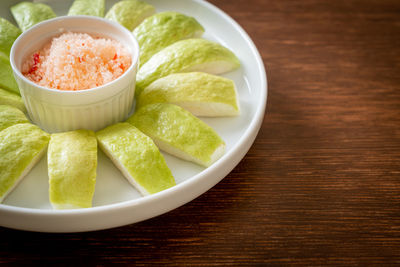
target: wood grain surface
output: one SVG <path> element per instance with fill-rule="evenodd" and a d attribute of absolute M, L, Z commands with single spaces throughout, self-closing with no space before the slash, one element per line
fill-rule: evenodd
<path fill-rule="evenodd" d="M 95 232 L 71 234 L 43 234 L 18 231 L 0 228 L 0 265 L 25 263 L 69 265 L 105 265 L 113 264 L 145 265 L 238 266 L 245 265 L 268 266 L 304 265 L 311 266 L 400 266 L 400 0 L 278 0 L 212 0 L 211 2 L 232 16 L 249 34 L 260 51 L 267 69 L 269 88 L 267 112 L 258 137 L 245 158 L 222 182 L 197 199 L 167 214 L 139 223 L 119 228 Z"/>

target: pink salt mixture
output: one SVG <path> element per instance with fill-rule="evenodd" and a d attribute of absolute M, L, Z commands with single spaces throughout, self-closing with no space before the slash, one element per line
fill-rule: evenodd
<path fill-rule="evenodd" d="M 103 85 L 112 81 L 121 76 L 131 65 L 131 56 L 126 48 L 119 42 L 115 40 L 102 38 L 95 38 L 85 33 L 76 33 L 68 32 L 52 39 L 50 43 L 46 45 L 26 60 L 22 67 L 22 73 L 29 79 L 37 84 L 48 88 L 64 90 L 81 90 L 88 89 Z"/>

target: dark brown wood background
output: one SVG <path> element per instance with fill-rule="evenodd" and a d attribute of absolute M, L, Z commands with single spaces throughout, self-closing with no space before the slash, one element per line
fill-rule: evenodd
<path fill-rule="evenodd" d="M 201 197 L 167 214 L 140 223 L 105 231 L 71 234 L 45 234 L 24 232 L 0 228 L 0 263 L 42 263 L 105 265 L 112 263 L 144 265 L 172 264 L 177 265 L 220 265 L 224 266 L 253 265 L 371 265 L 400 266 L 400 0 L 394 0 L 273 0 L 212 0 L 211 2 L 229 14 L 243 26 L 260 50 L 268 73 L 269 91 L 266 117 L 255 143 L 241 163 L 220 183 Z"/>

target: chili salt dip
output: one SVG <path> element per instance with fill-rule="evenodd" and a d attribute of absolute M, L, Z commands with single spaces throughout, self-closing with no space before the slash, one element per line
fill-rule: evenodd
<path fill-rule="evenodd" d="M 40 50 L 32 54 L 24 63 L 22 67 L 22 72 L 24 76 L 39 85 L 49 88 L 63 90 L 84 90 L 100 86 L 110 82 L 121 76 L 130 66 L 132 60 L 128 50 L 118 41 L 110 39 L 93 37 L 85 33 L 78 33 L 68 32 L 54 38 Z"/>

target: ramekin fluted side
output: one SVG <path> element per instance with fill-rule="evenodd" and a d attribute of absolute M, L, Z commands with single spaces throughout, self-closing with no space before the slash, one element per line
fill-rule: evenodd
<path fill-rule="evenodd" d="M 86 105 L 72 106 L 67 106 L 57 105 L 45 102 L 32 96 L 24 96 L 25 101 L 30 119 L 36 124 L 44 130 L 51 133 L 58 132 L 62 132 L 80 129 L 85 129 L 97 131 L 110 125 L 127 119 L 128 116 L 132 109 L 134 98 L 134 84 L 124 89 L 114 96 L 99 102 Z"/>

